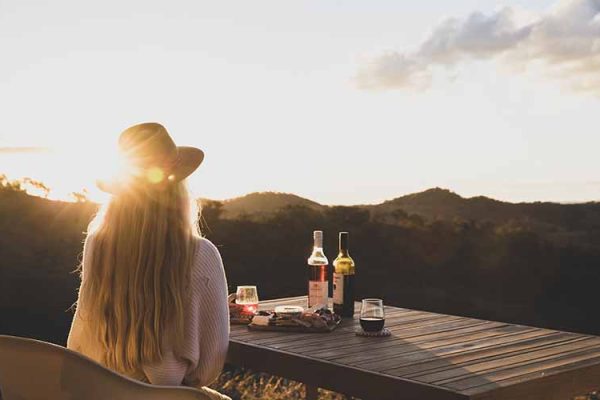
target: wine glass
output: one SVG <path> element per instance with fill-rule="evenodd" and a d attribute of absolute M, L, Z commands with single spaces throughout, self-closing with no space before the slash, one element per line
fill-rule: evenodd
<path fill-rule="evenodd" d="M 244 313 L 249 314 L 255 314 L 258 310 L 258 305 L 259 301 L 256 286 L 238 286 L 236 293 L 236 304 L 242 305 L 244 308 Z"/>
<path fill-rule="evenodd" d="M 378 332 L 383 329 L 385 322 L 385 317 L 383 303 L 382 299 L 368 298 L 362 300 L 360 316 L 360 325 L 365 332 Z"/>

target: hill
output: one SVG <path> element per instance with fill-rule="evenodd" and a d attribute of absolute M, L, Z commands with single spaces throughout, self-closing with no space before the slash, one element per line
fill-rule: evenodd
<path fill-rule="evenodd" d="M 549 239 L 562 242 L 577 242 L 581 244 L 590 237 L 589 232 L 598 232 L 592 238 L 600 237 L 600 203 L 594 202 L 574 204 L 563 204 L 547 202 L 521 203 L 513 203 L 500 201 L 483 196 L 465 198 L 447 189 L 433 188 L 422 192 L 407 195 L 375 205 L 344 207 L 350 209 L 368 211 L 369 219 L 386 224 L 405 226 L 418 226 L 436 221 L 442 221 L 460 223 L 489 223 L 509 229 L 519 228 L 534 231 Z M 278 212 L 290 207 L 306 208 L 319 214 L 338 207 L 326 206 L 305 198 L 293 194 L 270 192 L 254 193 L 220 202 L 220 216 L 225 219 L 244 219 L 258 221 L 271 218 Z"/>
<path fill-rule="evenodd" d="M 568 223 L 574 226 L 589 221 L 589 217 L 600 217 L 600 203 L 593 202 L 573 204 L 562 204 L 549 202 L 513 203 L 500 201 L 483 196 L 478 196 L 470 198 L 464 198 L 448 189 L 434 188 L 419 193 L 411 194 L 393 199 L 372 207 L 378 213 L 385 213 L 399 208 L 410 214 L 418 214 L 430 220 L 442 219 L 449 220 L 460 218 L 467 220 L 475 220 L 501 222 L 513 218 L 528 218 L 538 220 L 542 222 L 557 224 L 564 224 Z"/>
<path fill-rule="evenodd" d="M 293 194 L 274 192 L 255 192 L 240 197 L 222 201 L 222 217 L 229 219 L 247 218 L 254 219 L 266 218 L 280 210 L 289 207 L 295 207 L 299 206 L 321 211 L 325 206 L 313 201 Z"/>
<path fill-rule="evenodd" d="M 479 223 L 491 223 L 497 226 L 534 231 L 546 238 L 563 243 L 575 243 L 596 246 L 600 245 L 600 202 L 594 202 L 571 204 L 563 204 L 548 202 L 518 203 L 503 202 L 482 196 L 464 198 L 446 189 L 434 188 L 422 192 L 404 196 L 373 206 L 367 206 L 373 218 L 386 223 L 401 223 L 411 216 L 417 215 L 429 222 L 438 220 L 468 223 L 475 221 Z"/>

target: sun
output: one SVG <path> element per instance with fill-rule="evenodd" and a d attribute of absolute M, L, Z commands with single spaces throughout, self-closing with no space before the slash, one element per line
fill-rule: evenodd
<path fill-rule="evenodd" d="M 72 148 L 65 150 L 52 149 L 42 154 L 36 154 L 22 161 L 21 175 L 27 174 L 37 180 L 41 181 L 50 188 L 49 198 L 54 200 L 73 201 L 77 199 L 77 195 L 73 196 L 73 193 L 81 194 L 93 202 L 105 203 L 110 197 L 94 185 L 97 180 L 118 180 L 122 182 L 130 178 L 134 172 L 130 162 L 115 149 L 107 146 L 98 148 L 93 151 L 86 149 Z"/>

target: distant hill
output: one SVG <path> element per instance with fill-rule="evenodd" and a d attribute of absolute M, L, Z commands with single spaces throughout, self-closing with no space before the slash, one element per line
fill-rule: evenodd
<path fill-rule="evenodd" d="M 293 194 L 273 192 L 255 192 L 240 197 L 222 201 L 222 217 L 229 219 L 236 219 L 245 216 L 254 219 L 258 219 L 270 216 L 278 211 L 287 207 L 297 206 L 301 206 L 317 210 L 325 208 L 326 207 L 318 203 Z"/>
<path fill-rule="evenodd" d="M 375 205 L 354 206 L 352 207 L 369 211 L 371 219 L 390 224 L 405 225 L 408 220 L 413 221 L 422 219 L 424 223 L 438 220 L 454 222 L 489 222 L 499 225 L 514 225 L 564 239 L 565 231 L 574 240 L 580 231 L 600 231 L 600 203 L 594 202 L 571 204 L 563 204 L 548 202 L 518 203 L 503 202 L 483 196 L 465 198 L 447 189 L 433 188 L 421 192 L 407 195 Z M 221 217 L 228 219 L 237 219 L 241 217 L 253 220 L 268 218 L 286 207 L 304 207 L 317 211 L 323 212 L 336 207 L 322 205 L 313 201 L 293 194 L 272 192 L 263 192 L 250 194 L 221 202 Z"/>
<path fill-rule="evenodd" d="M 517 203 L 504 202 L 481 196 L 469 198 L 464 198 L 453 192 L 446 189 L 434 188 L 422 192 L 404 196 L 373 206 L 368 207 L 374 216 L 384 217 L 400 209 L 408 214 L 416 214 L 430 221 L 435 220 L 443 220 L 486 221 L 503 224 L 515 221 L 537 230 L 553 227 L 560 227 L 570 231 L 579 230 L 600 229 L 600 203 L 594 202 L 571 204 L 562 204 L 549 202 Z"/>
<path fill-rule="evenodd" d="M 408 214 L 416 214 L 428 220 L 473 220 L 501 222 L 505 222 L 509 219 L 527 217 L 533 209 L 551 206 L 559 208 L 564 207 L 557 203 L 512 203 L 500 201 L 483 196 L 464 198 L 448 189 L 434 188 L 424 191 L 399 197 L 368 208 L 376 215 L 388 214 L 396 210 L 402 210 Z"/>

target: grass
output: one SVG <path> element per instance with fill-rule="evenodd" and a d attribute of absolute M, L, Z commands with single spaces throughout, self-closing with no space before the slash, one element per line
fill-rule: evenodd
<path fill-rule="evenodd" d="M 232 368 L 228 366 L 216 382 L 211 385 L 212 388 L 220 392 L 229 396 L 234 400 L 300 400 L 305 398 L 305 389 L 302 383 L 264 373 L 254 373 L 248 370 L 236 368 Z M 345 396 L 335 392 L 319 389 L 319 400 L 347 400 L 351 399 L 358 400 L 357 398 Z M 593 392 L 589 394 L 575 397 L 571 400 L 600 400 L 600 392 Z"/>
<path fill-rule="evenodd" d="M 227 368 L 221 375 L 218 380 L 211 385 L 211 388 L 229 396 L 234 400 L 300 400 L 305 398 L 305 389 L 302 383 L 264 373 L 254 373 L 248 370 Z M 342 400 L 357 399 L 326 390 L 319 389 L 319 400 Z"/>

